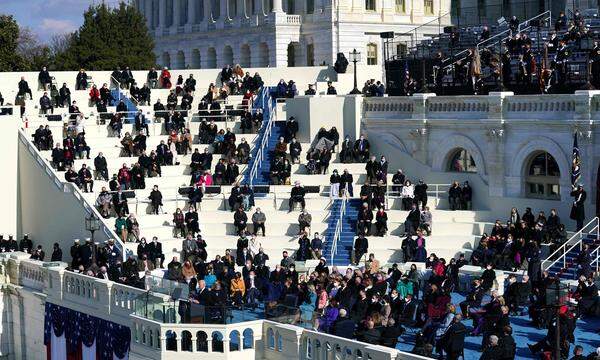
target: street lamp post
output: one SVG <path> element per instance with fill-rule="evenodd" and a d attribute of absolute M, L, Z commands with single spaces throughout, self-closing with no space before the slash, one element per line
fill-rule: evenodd
<path fill-rule="evenodd" d="M 361 61 L 361 54 L 359 51 L 358 53 L 356 49 L 353 49 L 353 51 L 349 53 L 350 57 L 350 59 L 353 63 L 354 67 L 354 89 L 349 93 L 353 95 L 360 94 L 361 94 L 361 92 L 358 88 L 357 77 L 357 63 Z"/>
<path fill-rule="evenodd" d="M 100 220 L 93 214 L 95 213 L 91 213 L 90 216 L 85 218 L 85 227 L 88 232 L 90 230 L 92 243 L 94 242 L 94 232 L 100 229 Z"/>
<path fill-rule="evenodd" d="M 555 328 L 555 339 L 554 360 L 561 360 L 560 331 L 560 308 L 566 303 L 566 299 L 568 295 L 569 286 L 560 282 L 560 278 L 556 278 L 554 283 L 550 284 L 547 288 L 546 293 L 546 303 L 551 306 L 555 308 L 556 325 Z"/>

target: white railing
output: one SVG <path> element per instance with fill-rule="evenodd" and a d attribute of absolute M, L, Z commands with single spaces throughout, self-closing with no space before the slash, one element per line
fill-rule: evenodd
<path fill-rule="evenodd" d="M 342 197 L 342 202 L 340 208 L 340 215 L 336 225 L 334 236 L 332 240 L 330 265 L 334 265 L 334 257 L 337 250 L 337 245 L 340 239 L 343 226 L 343 218 L 346 211 L 346 207 L 348 199 L 345 191 Z"/>
<path fill-rule="evenodd" d="M 64 182 L 60 179 L 55 171 L 50 164 L 48 160 L 44 159 L 38 150 L 30 140 L 22 129 L 19 129 L 19 139 L 27 148 L 36 161 L 59 190 L 64 193 L 69 193 L 73 195 L 84 209 L 88 216 L 93 214 L 96 218 L 100 220 L 100 231 L 104 233 L 109 239 L 114 239 L 116 247 L 120 250 L 124 261 L 127 258 L 126 249 L 120 238 L 113 229 L 100 214 L 94 205 L 88 202 L 79 188 L 75 184 Z"/>
<path fill-rule="evenodd" d="M 258 172 L 262 166 L 262 160 L 264 156 L 264 152 L 269 150 L 267 148 L 273 125 L 276 118 L 276 107 L 273 107 L 272 101 L 270 95 L 269 87 L 265 87 L 263 91 L 263 107 L 265 103 L 269 111 L 269 117 L 267 121 L 263 126 L 265 126 L 265 129 L 262 135 L 261 143 L 259 145 L 258 151 L 256 152 L 256 156 L 253 160 L 252 168 L 250 169 L 249 180 L 249 184 L 252 188 L 254 180 L 258 175 Z"/>
<path fill-rule="evenodd" d="M 286 17 L 286 20 L 287 24 L 301 25 L 301 15 L 288 14 Z"/>
<path fill-rule="evenodd" d="M 550 268 L 557 263 L 562 262 L 562 268 L 567 268 L 567 255 L 578 246 L 580 251 L 583 247 L 583 239 L 589 234 L 595 234 L 596 239 L 600 239 L 600 221 L 598 217 L 595 217 L 580 230 L 576 233 L 567 241 L 544 260 L 541 265 L 542 271 L 544 271 Z M 598 260 L 596 255 L 596 266 L 598 267 Z M 598 256 L 598 248 L 595 251 Z"/>

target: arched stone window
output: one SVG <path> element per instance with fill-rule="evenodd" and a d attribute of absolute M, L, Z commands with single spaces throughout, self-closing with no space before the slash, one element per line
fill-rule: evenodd
<path fill-rule="evenodd" d="M 247 68 L 251 67 L 251 50 L 249 45 L 244 43 L 241 47 L 240 52 L 240 64 L 243 68 Z"/>
<path fill-rule="evenodd" d="M 206 332 L 202 331 L 198 331 L 196 334 L 196 351 L 199 352 L 208 352 L 208 336 Z"/>
<path fill-rule="evenodd" d="M 198 49 L 194 49 L 193 51 L 192 49 L 191 62 L 191 66 L 193 69 L 197 69 L 201 68 L 201 55 L 199 50 Z"/>
<path fill-rule="evenodd" d="M 169 351 L 177 351 L 177 334 L 173 331 L 170 330 L 166 332 L 166 350 Z"/>
<path fill-rule="evenodd" d="M 160 64 L 164 67 L 166 67 L 170 68 L 171 66 L 171 62 L 170 55 L 168 52 L 164 52 L 162 55 L 162 59 L 161 60 L 162 64 Z"/>
<path fill-rule="evenodd" d="M 269 47 L 267 43 L 263 42 L 259 44 L 259 62 L 258 66 L 261 67 L 268 67 L 269 65 L 269 55 L 270 57 L 269 51 Z"/>
<path fill-rule="evenodd" d="M 232 66 L 234 65 L 233 60 L 233 51 L 231 47 L 231 46 L 228 45 L 224 47 L 223 52 L 223 65 L 227 65 L 227 64 Z"/>
<path fill-rule="evenodd" d="M 192 352 L 192 345 L 193 347 L 192 340 L 192 335 L 190 332 L 186 330 L 181 333 L 181 350 L 184 351 Z"/>
<path fill-rule="evenodd" d="M 220 353 L 224 352 L 223 341 L 223 334 L 220 332 L 216 331 L 212 333 L 212 352 L 220 352 Z"/>
<path fill-rule="evenodd" d="M 235 330 L 230 333 L 229 338 L 229 351 L 231 352 L 240 350 L 240 336 L 239 331 Z"/>
<path fill-rule="evenodd" d="M 452 151 L 449 157 L 447 167 L 447 171 L 454 172 L 462 172 L 477 173 L 477 167 L 475 162 L 472 156 L 465 148 L 459 148 Z"/>
<path fill-rule="evenodd" d="M 527 197 L 546 199 L 560 200 L 560 170 L 558 164 L 552 155 L 544 151 L 538 151 L 530 156 L 527 164 L 525 177 L 526 181 L 526 193 Z"/>
<path fill-rule="evenodd" d="M 253 330 L 249 328 L 248 328 L 243 331 L 243 349 L 252 349 L 254 346 Z"/>
<path fill-rule="evenodd" d="M 216 50 L 212 47 L 207 50 L 207 68 L 208 68 L 212 69 L 217 68 L 217 59 Z"/>

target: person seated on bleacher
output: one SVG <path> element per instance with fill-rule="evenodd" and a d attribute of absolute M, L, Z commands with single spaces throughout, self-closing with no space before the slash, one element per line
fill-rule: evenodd
<path fill-rule="evenodd" d="M 136 189 L 145 189 L 146 185 L 145 184 L 145 174 L 144 170 L 139 163 L 135 163 L 131 169 L 130 173 L 131 175 L 131 188 L 135 190 Z"/>
<path fill-rule="evenodd" d="M 111 217 L 110 216 L 110 212 L 112 208 L 112 195 L 107 191 L 106 187 L 102 187 L 101 191 L 98 196 L 96 200 L 96 205 L 98 208 L 102 217 L 107 218 Z"/>
<path fill-rule="evenodd" d="M 153 66 L 149 72 L 148 71 L 147 77 L 147 81 L 151 89 L 156 89 L 158 82 L 158 74 L 155 68 Z"/>
<path fill-rule="evenodd" d="M 372 211 L 367 203 L 363 203 L 363 204 L 357 215 L 357 225 L 356 234 L 364 234 L 367 236 L 371 236 L 371 227 L 373 219 L 373 215 Z"/>
<path fill-rule="evenodd" d="M 308 87 L 307 91 L 306 89 L 304 95 L 307 96 L 312 96 L 316 95 L 316 91 L 313 84 L 309 84 Z"/>
<path fill-rule="evenodd" d="M 149 134 L 149 129 L 148 124 L 144 115 L 141 110 L 138 110 L 138 111 L 134 118 L 134 123 L 135 129 L 139 134 L 142 130 L 145 131 L 145 134 Z"/>
<path fill-rule="evenodd" d="M 93 192 L 93 183 L 94 183 L 92 175 L 86 164 L 82 164 L 82 168 L 78 171 L 79 181 L 79 182 L 84 192 Z"/>
<path fill-rule="evenodd" d="M 138 92 L 138 96 L 140 105 L 149 105 L 151 100 L 151 89 L 149 88 L 147 83 L 143 85 L 143 86 Z"/>
<path fill-rule="evenodd" d="M 66 169 L 65 175 L 65 179 L 66 181 L 74 184 L 78 187 L 81 187 L 81 184 L 80 179 L 77 173 L 69 166 Z"/>
<path fill-rule="evenodd" d="M 109 123 L 109 126 L 113 133 L 117 134 L 117 138 L 121 138 L 121 133 L 123 126 L 122 114 L 116 113 L 114 114 L 113 114 Z"/>
<path fill-rule="evenodd" d="M 187 93 L 194 93 L 196 89 L 196 81 L 193 76 L 193 74 L 190 74 L 188 78 L 188 79 L 185 80 L 184 87 L 184 91 Z"/>
<path fill-rule="evenodd" d="M 192 92 L 191 91 L 187 91 L 183 93 L 183 94 L 181 102 L 180 107 L 182 110 L 190 110 L 192 106 L 193 100 Z"/>
<path fill-rule="evenodd" d="M 47 150 L 52 150 L 53 138 L 52 132 L 47 124 L 43 129 L 40 124 L 40 128 L 37 129 L 34 135 L 34 142 L 38 148 L 42 151 Z"/>
<path fill-rule="evenodd" d="M 421 216 L 420 211 L 417 209 L 416 204 L 413 203 L 406 218 L 404 225 L 405 229 L 405 233 L 412 236 L 414 234 L 418 232 Z"/>
<path fill-rule="evenodd" d="M 175 92 L 179 97 L 182 94 L 183 90 L 184 80 L 182 75 L 179 75 L 176 81 L 176 85 Z"/>
<path fill-rule="evenodd" d="M 236 227 L 237 235 L 240 236 L 246 231 L 248 218 L 244 210 L 241 206 L 235 211 L 234 216 L 234 226 Z M 239 251 L 239 246 L 238 249 Z"/>
<path fill-rule="evenodd" d="M 61 147 L 60 143 L 56 143 L 55 147 L 52 150 L 51 157 L 52 161 L 51 162 L 54 167 L 57 171 L 63 171 L 65 167 L 65 152 Z"/>
<path fill-rule="evenodd" d="M 239 163 L 242 164 L 247 164 L 249 160 L 250 154 L 250 147 L 245 138 L 241 138 L 241 140 L 240 144 L 238 144 L 236 151 L 236 157 Z"/>
<path fill-rule="evenodd" d="M 86 73 L 84 69 L 80 69 L 76 77 L 76 90 L 86 90 L 88 85 L 88 81 L 87 80 L 88 78 Z"/>
<path fill-rule="evenodd" d="M 297 180 L 292 188 L 288 204 L 289 209 L 288 212 L 292 211 L 296 203 L 300 203 L 302 210 L 304 210 L 306 206 L 305 199 L 306 190 L 300 184 Z"/>
<path fill-rule="evenodd" d="M 140 90 L 136 83 L 134 81 L 129 88 L 129 93 L 130 97 L 136 101 L 138 103 L 142 102 L 141 101 L 140 94 Z"/>
<path fill-rule="evenodd" d="M 361 134 L 359 139 L 355 141 L 354 146 L 353 148 L 355 157 L 358 162 L 366 163 L 370 153 L 370 144 L 363 134 Z"/>
<path fill-rule="evenodd" d="M 231 159 L 227 165 L 226 174 L 226 184 L 230 185 L 236 182 L 237 179 L 239 175 L 239 168 L 237 164 L 235 159 Z"/>
<path fill-rule="evenodd" d="M 142 151 L 146 151 L 146 135 L 144 131 L 140 131 L 133 139 L 133 150 L 136 156 L 142 153 Z"/>
<path fill-rule="evenodd" d="M 292 80 L 290 80 L 287 85 L 286 93 L 286 97 L 289 98 L 293 98 L 298 95 L 298 91 L 295 82 Z"/>
<path fill-rule="evenodd" d="M 52 82 L 52 78 L 49 73 L 46 67 L 44 66 L 38 75 L 38 80 L 44 91 L 48 91 L 50 86 Z"/>
<path fill-rule="evenodd" d="M 170 89 L 172 85 L 171 80 L 171 75 L 167 67 L 164 67 L 162 71 L 161 70 L 160 80 L 160 84 L 161 88 L 166 89 Z"/>
<path fill-rule="evenodd" d="M 83 132 L 79 132 L 74 140 L 75 150 L 77 154 L 80 159 L 83 159 L 83 155 L 85 152 L 85 157 L 86 159 L 90 159 L 90 148 L 87 144 L 85 137 L 85 133 Z"/>
<path fill-rule="evenodd" d="M 25 94 L 29 94 L 31 100 L 32 98 L 32 92 L 30 88 L 29 87 L 28 83 L 22 75 L 21 79 L 18 84 L 18 91 L 17 96 L 25 97 Z"/>
<path fill-rule="evenodd" d="M 167 99 L 167 110 L 175 110 L 177 107 L 177 96 L 175 91 L 171 91 L 168 96 Z"/>
<path fill-rule="evenodd" d="M 125 69 L 121 72 L 120 76 L 121 88 L 123 89 L 127 89 L 131 87 L 135 82 L 135 80 L 131 71 L 129 67 L 125 67 Z"/>
<path fill-rule="evenodd" d="M 224 158 L 221 158 L 215 167 L 214 178 L 214 180 L 216 185 L 225 185 L 227 181 L 227 170 L 226 163 Z"/>

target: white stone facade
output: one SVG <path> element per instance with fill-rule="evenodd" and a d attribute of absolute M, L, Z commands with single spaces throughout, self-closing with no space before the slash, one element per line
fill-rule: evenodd
<path fill-rule="evenodd" d="M 136 0 L 136 6 L 146 17 L 148 26 L 155 39 L 157 63 L 176 69 L 191 68 L 219 68 L 227 64 L 239 64 L 243 67 L 270 67 L 309 66 L 334 63 L 338 52 L 350 53 L 355 47 L 362 55 L 361 63 L 374 65 L 382 62 L 382 47 L 381 32 L 393 31 L 397 34 L 403 34 L 422 24 L 428 24 L 421 29 L 420 34 L 438 34 L 444 25 L 448 25 L 450 17 L 445 15 L 450 11 L 450 0 L 219 0 Z"/>
<path fill-rule="evenodd" d="M 429 182 L 469 181 L 474 188 L 474 206 L 482 210 L 490 210 L 494 216 L 505 215 L 512 205 L 521 209 L 528 206 L 538 210 L 558 209 L 562 216 L 563 221 L 567 221 L 571 205 L 571 171 L 573 135 L 577 131 L 582 164 L 581 181 L 587 189 L 586 216 L 589 220 L 595 215 L 598 174 L 600 155 L 597 144 L 598 134 L 597 127 L 600 93 L 596 91 L 579 91 L 574 95 L 544 95 L 514 96 L 510 93 L 493 93 L 488 96 L 465 96 L 455 97 L 420 94 L 410 97 L 370 98 L 363 102 L 362 130 L 373 142 L 372 150 L 376 153 L 391 154 L 391 166 L 403 168 L 410 178 L 422 178 Z M 476 169 L 471 172 L 458 172 L 452 169 L 453 154 L 463 148 L 472 158 Z M 536 175 L 534 159 L 545 152 L 553 159 L 553 174 Z M 539 183 L 546 185 L 544 194 L 533 192 L 531 186 Z M 553 194 L 546 186 L 553 183 Z"/>

